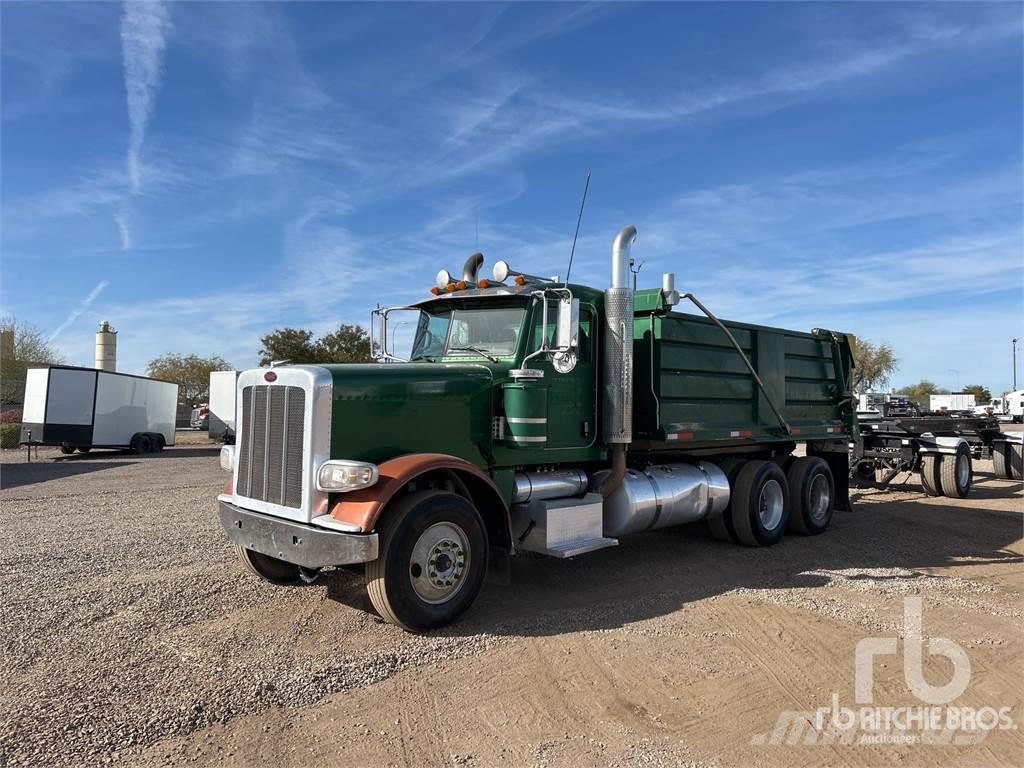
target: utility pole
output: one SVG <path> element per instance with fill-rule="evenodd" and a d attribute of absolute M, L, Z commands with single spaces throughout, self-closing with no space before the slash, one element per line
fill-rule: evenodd
<path fill-rule="evenodd" d="M 1016 350 L 1019 339 L 1014 337 L 1012 340 L 1012 379 L 1013 383 L 1012 390 L 1017 391 L 1017 377 L 1016 354 Z"/>

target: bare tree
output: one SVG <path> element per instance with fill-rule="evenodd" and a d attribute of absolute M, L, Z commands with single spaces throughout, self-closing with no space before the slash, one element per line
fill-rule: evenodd
<path fill-rule="evenodd" d="M 0 319 L 0 404 L 21 403 L 24 397 L 26 370 L 31 367 L 59 364 L 64 363 L 64 358 L 55 350 L 42 332 L 32 325 L 18 321 L 14 316 L 8 315 Z"/>
<path fill-rule="evenodd" d="M 876 345 L 866 339 L 850 336 L 855 365 L 853 375 L 852 388 L 854 392 L 860 393 L 872 391 L 876 388 L 884 387 L 898 367 L 898 361 L 891 346 L 885 343 Z"/>

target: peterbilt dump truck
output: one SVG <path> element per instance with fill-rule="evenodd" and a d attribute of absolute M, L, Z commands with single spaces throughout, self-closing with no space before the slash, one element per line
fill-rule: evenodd
<path fill-rule="evenodd" d="M 244 371 L 239 375 L 236 444 L 222 448 L 221 464 L 232 476 L 218 502 L 221 523 L 244 564 L 262 578 L 278 584 L 309 582 L 324 568 L 364 564 L 369 600 L 382 617 L 413 632 L 449 624 L 474 602 L 487 571 L 521 550 L 565 559 L 616 545 L 630 534 L 705 520 L 716 538 L 752 547 L 775 545 L 787 531 L 810 536 L 827 530 L 835 508 L 848 507 L 848 442 L 855 427 L 855 401 L 850 391 L 851 351 L 845 334 L 822 330 L 805 333 L 719 320 L 690 294 L 677 293 L 670 273 L 659 289 L 633 290 L 629 255 L 637 230 L 626 226 L 612 243 L 611 285 L 606 290 L 515 272 L 503 261 L 494 266 L 493 279 L 481 279 L 482 254 L 471 255 L 459 280 L 442 270 L 429 296 L 411 306 L 378 308 L 370 315 L 374 364 L 290 365 Z M 416 317 L 411 352 L 400 357 L 389 340 L 399 312 Z M 674 310 L 683 299 L 693 303 L 700 315 Z M 799 442 L 807 455 L 793 455 Z"/>

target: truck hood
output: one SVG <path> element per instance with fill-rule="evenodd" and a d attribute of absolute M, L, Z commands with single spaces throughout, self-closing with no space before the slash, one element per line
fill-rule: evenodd
<path fill-rule="evenodd" d="M 331 457 L 378 463 L 403 454 L 422 452 L 439 452 L 457 456 L 485 468 L 490 457 L 493 373 L 486 365 L 471 363 L 408 363 L 403 364 L 325 365 L 333 378 Z"/>

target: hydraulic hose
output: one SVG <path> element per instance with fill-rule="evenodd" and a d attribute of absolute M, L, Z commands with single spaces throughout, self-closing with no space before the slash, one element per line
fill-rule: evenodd
<path fill-rule="evenodd" d="M 738 353 L 742 361 L 750 373 L 777 419 L 785 434 L 789 435 L 793 432 L 771 397 L 767 392 L 765 386 L 734 336 L 725 325 L 692 294 L 688 292 L 681 294 L 680 298 L 688 299 L 702 312 L 723 331 Z"/>

